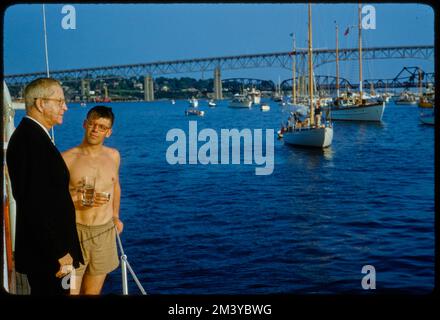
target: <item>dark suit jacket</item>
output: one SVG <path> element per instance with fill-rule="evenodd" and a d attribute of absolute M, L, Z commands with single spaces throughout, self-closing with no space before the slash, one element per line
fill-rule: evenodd
<path fill-rule="evenodd" d="M 76 228 L 75 209 L 69 190 L 70 173 L 61 155 L 50 139 L 46 132 L 36 123 L 30 119 L 24 117 L 11 137 L 7 148 L 7 162 L 13 193 L 17 206 L 16 219 L 15 259 L 16 270 L 22 273 L 37 271 L 56 272 L 59 268 L 58 259 L 70 253 L 74 262 L 74 266 L 78 267 L 83 260 Z"/>

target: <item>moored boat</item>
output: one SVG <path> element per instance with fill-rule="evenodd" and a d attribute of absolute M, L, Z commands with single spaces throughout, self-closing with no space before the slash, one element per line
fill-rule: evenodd
<path fill-rule="evenodd" d="M 396 100 L 395 103 L 397 105 L 412 105 L 417 104 L 417 100 L 416 96 L 412 93 L 407 91 L 403 91 Z"/>
<path fill-rule="evenodd" d="M 339 88 L 337 89 L 338 95 L 334 101 L 334 103 L 324 108 L 330 112 L 331 118 L 333 120 L 360 121 L 374 121 L 381 122 L 385 108 L 385 101 L 374 93 L 374 86 L 370 93 L 375 95 L 373 96 L 367 95 L 363 93 L 362 66 L 362 38 L 361 15 L 361 8 L 359 4 L 358 13 L 358 27 L 359 31 L 358 35 L 359 61 L 359 94 L 357 95 L 352 94 L 349 98 L 348 94 L 344 97 L 339 96 Z M 339 78 L 338 61 L 338 54 L 336 55 L 337 73 L 337 78 Z"/>
<path fill-rule="evenodd" d="M 264 103 L 262 104 L 261 105 L 260 110 L 263 111 L 269 111 L 270 109 L 270 108 L 269 104 L 265 103 Z"/>
<path fill-rule="evenodd" d="M 204 116 L 205 112 L 201 110 L 199 110 L 195 108 L 191 108 L 186 110 L 185 111 L 185 115 L 190 116 Z"/>
<path fill-rule="evenodd" d="M 244 95 L 236 94 L 229 104 L 228 107 L 235 108 L 250 108 L 252 105 L 252 100 L 248 98 L 248 97 Z"/>
<path fill-rule="evenodd" d="M 261 92 L 253 87 L 252 88 L 251 90 L 247 92 L 248 97 L 252 102 L 254 104 L 260 104 L 261 102 Z"/>
<path fill-rule="evenodd" d="M 287 126 L 282 128 L 279 133 L 285 143 L 290 145 L 307 147 L 324 148 L 328 147 L 331 145 L 333 137 L 333 129 L 331 124 L 328 120 L 321 124 L 321 112 L 315 109 L 315 102 L 313 96 L 313 66 L 312 47 L 311 6 L 309 3 L 308 12 L 309 17 L 308 28 L 308 61 L 309 77 L 309 102 L 310 112 L 301 120 L 299 112 L 291 112 L 291 115 L 288 120 Z M 315 116 L 315 110 L 317 114 Z"/>
<path fill-rule="evenodd" d="M 189 99 L 189 106 L 193 108 L 197 108 L 198 106 L 198 99 L 194 98 L 196 97 L 191 97 L 193 98 Z"/>

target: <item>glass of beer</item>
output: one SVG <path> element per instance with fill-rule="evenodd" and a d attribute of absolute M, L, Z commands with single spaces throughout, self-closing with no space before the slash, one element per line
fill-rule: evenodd
<path fill-rule="evenodd" d="M 95 190 L 95 184 L 96 178 L 92 176 L 84 176 L 82 179 L 81 198 L 81 202 L 83 206 L 92 206 L 94 202 Z"/>
<path fill-rule="evenodd" d="M 104 200 L 109 201 L 111 196 L 112 195 L 108 192 L 96 192 L 95 195 L 98 199 L 98 197 L 102 200 Z"/>

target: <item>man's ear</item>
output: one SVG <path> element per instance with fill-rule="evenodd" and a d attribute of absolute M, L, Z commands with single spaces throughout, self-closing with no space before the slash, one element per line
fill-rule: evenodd
<path fill-rule="evenodd" d="M 34 105 L 33 107 L 38 111 L 41 113 L 43 113 L 43 99 L 39 98 L 38 98 L 36 99 L 35 100 Z"/>
<path fill-rule="evenodd" d="M 107 131 L 106 136 L 106 138 L 109 138 L 110 137 L 112 133 L 112 129 L 111 128 Z"/>

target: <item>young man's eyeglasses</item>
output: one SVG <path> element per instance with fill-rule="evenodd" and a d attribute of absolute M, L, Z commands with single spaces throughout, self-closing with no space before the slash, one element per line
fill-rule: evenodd
<path fill-rule="evenodd" d="M 98 124 L 90 121 L 88 120 L 86 120 L 87 127 L 90 128 L 94 128 L 96 126 L 98 130 L 98 131 L 103 132 L 105 132 L 111 128 L 109 127 L 108 127 L 102 124 Z"/>
<path fill-rule="evenodd" d="M 58 102 L 58 106 L 61 107 L 65 104 L 66 100 L 65 99 L 57 98 L 59 99 L 55 98 L 51 98 L 39 97 L 40 98 L 35 98 L 35 100 L 38 99 L 53 101 L 54 101 Z"/>

